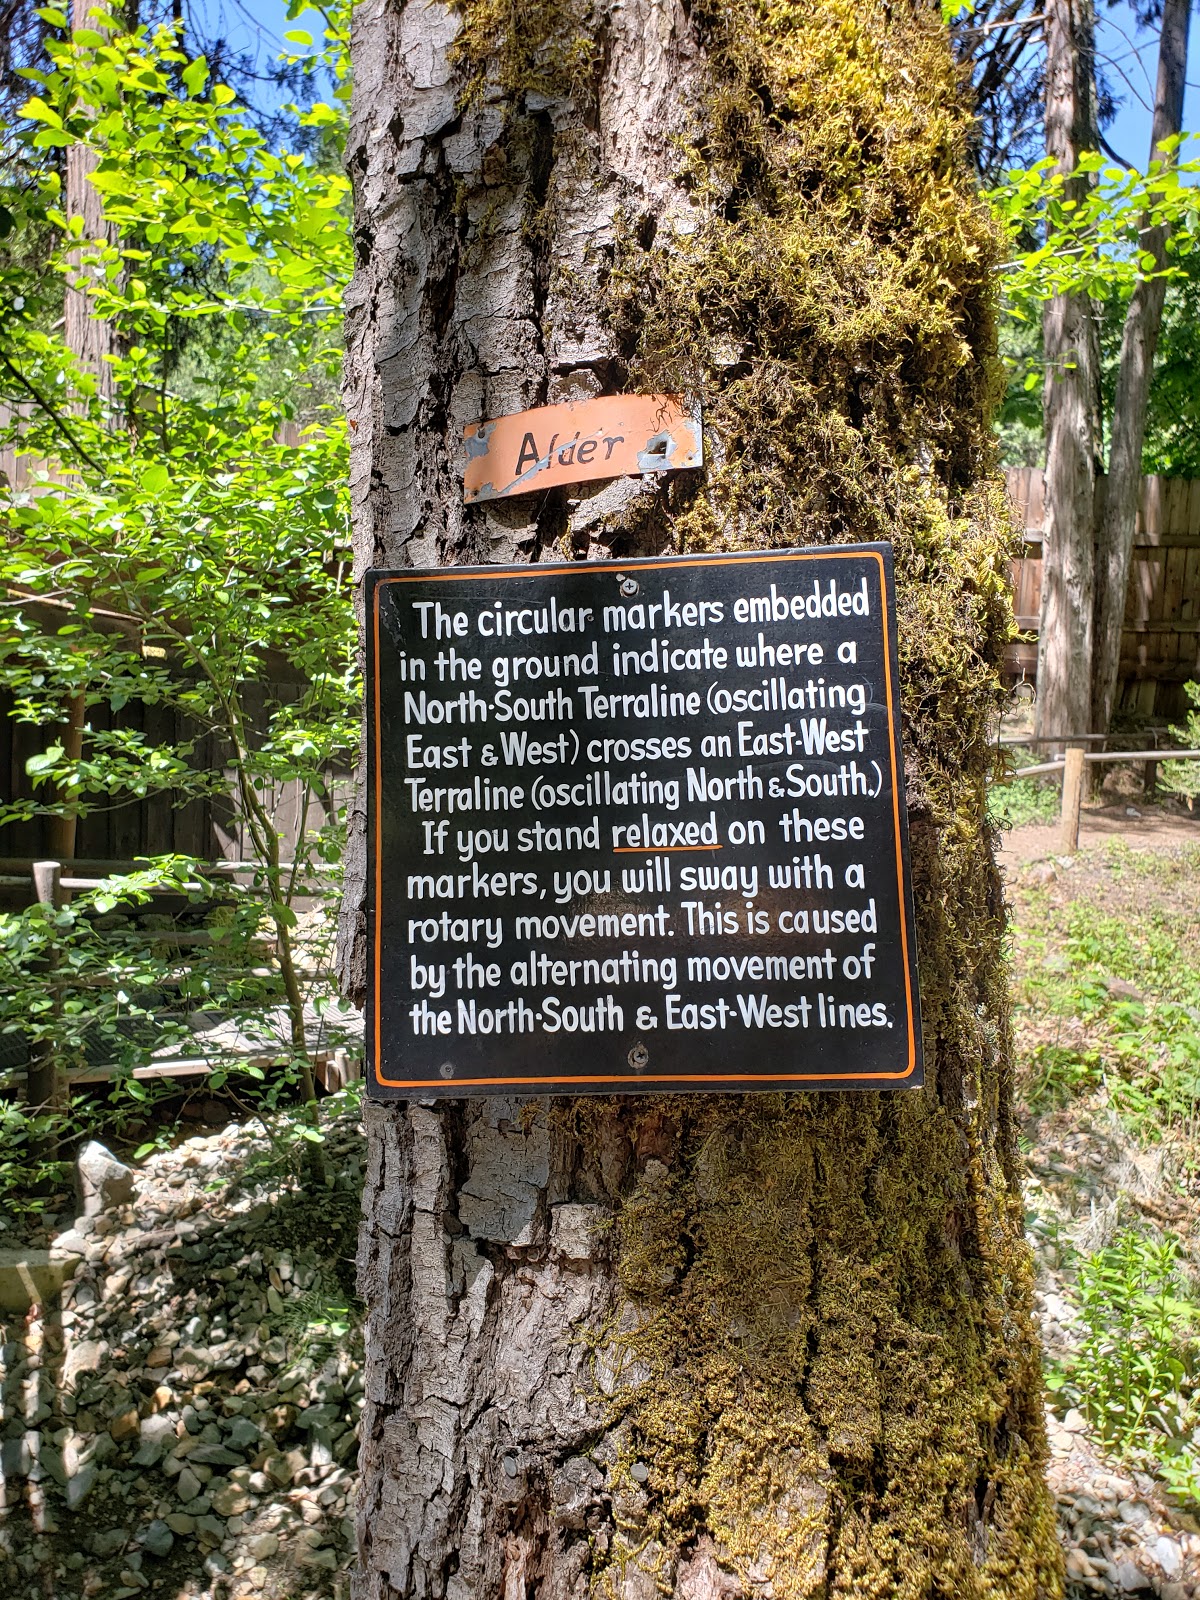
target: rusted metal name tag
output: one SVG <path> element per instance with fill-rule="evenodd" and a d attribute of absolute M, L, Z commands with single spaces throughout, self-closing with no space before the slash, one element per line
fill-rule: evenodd
<path fill-rule="evenodd" d="M 620 395 L 539 408 L 470 426 L 464 431 L 467 459 L 464 475 L 464 497 L 470 503 L 539 491 L 548 487 L 614 477 L 695 468 L 703 464 L 700 409 L 689 405 L 678 395 Z"/>

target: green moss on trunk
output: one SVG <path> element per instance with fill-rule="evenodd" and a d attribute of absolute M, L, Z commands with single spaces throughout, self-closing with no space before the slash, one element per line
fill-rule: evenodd
<path fill-rule="evenodd" d="M 707 92 L 679 131 L 679 185 L 691 200 L 687 227 L 626 213 L 602 291 L 627 387 L 694 391 L 704 397 L 708 471 L 672 478 L 611 536 L 613 550 L 771 547 L 891 539 L 897 570 L 904 726 L 928 1082 L 919 1094 L 677 1098 L 651 1108 L 659 1150 L 619 1209 L 617 1262 L 627 1313 L 608 1339 L 624 1361 L 610 1404 L 629 1490 L 615 1506 L 619 1535 L 598 1567 L 597 1592 L 617 1595 L 631 1567 L 668 1579 L 682 1555 L 706 1547 L 747 1593 L 782 1600 L 1047 1600 L 1062 1593 L 1052 1505 L 1045 1487 L 1041 1383 L 1013 1147 L 1003 910 L 986 819 L 987 719 L 1000 700 L 999 663 L 1010 628 L 1011 521 L 995 473 L 989 426 L 1000 383 L 994 324 L 998 240 L 973 189 L 966 154 L 969 126 L 944 31 L 933 10 L 875 0 L 698 0 L 689 15 L 706 60 Z M 463 0 L 459 54 L 472 86 L 498 81 L 515 107 L 524 89 L 571 95 L 586 121 L 589 75 L 601 70 L 603 17 L 554 3 L 498 8 L 493 0 Z M 614 1108 L 581 1100 L 558 1113 L 584 1143 Z"/>

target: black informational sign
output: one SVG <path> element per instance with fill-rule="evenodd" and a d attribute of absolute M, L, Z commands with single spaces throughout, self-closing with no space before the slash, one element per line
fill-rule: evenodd
<path fill-rule="evenodd" d="M 919 1009 L 899 729 L 894 592 L 887 544 L 786 552 L 573 564 L 371 572 L 367 579 L 370 1091 L 379 1096 L 706 1090 L 899 1088 L 922 1082 Z"/>

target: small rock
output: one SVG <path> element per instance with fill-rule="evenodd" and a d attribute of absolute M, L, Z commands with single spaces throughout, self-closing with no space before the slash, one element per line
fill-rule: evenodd
<path fill-rule="evenodd" d="M 249 1539 L 247 1547 L 250 1554 L 256 1562 L 266 1560 L 277 1554 L 280 1542 L 278 1535 L 272 1532 L 268 1532 L 253 1536 Z"/>
<path fill-rule="evenodd" d="M 1118 1508 L 1118 1517 L 1125 1524 L 1131 1526 L 1142 1526 L 1149 1520 L 1150 1514 L 1149 1510 L 1142 1502 L 1123 1500 Z"/>
<path fill-rule="evenodd" d="M 306 1549 L 302 1547 L 297 1553 L 296 1559 L 299 1565 L 307 1567 L 315 1567 L 330 1571 L 337 1570 L 338 1560 L 336 1552 L 330 1548 Z"/>
<path fill-rule="evenodd" d="M 1153 1592 L 1153 1585 L 1149 1577 L 1132 1561 L 1125 1560 L 1116 1565 L 1113 1577 L 1119 1591 L 1131 1594 Z"/>
<path fill-rule="evenodd" d="M 239 1515 L 249 1508 L 249 1493 L 235 1484 L 226 1484 L 211 1494 L 212 1507 L 219 1517 L 228 1517 Z"/>
<path fill-rule="evenodd" d="M 1143 995 L 1136 986 L 1128 981 L 1108 976 L 1105 981 L 1105 987 L 1108 993 L 1114 998 L 1135 1001 L 1142 1001 Z"/>
<path fill-rule="evenodd" d="M 120 1162 L 99 1141 L 89 1141 L 77 1156 L 76 1169 L 83 1214 L 92 1217 L 104 1210 L 131 1202 L 135 1194 L 135 1176 L 133 1170 Z"/>
<path fill-rule="evenodd" d="M 242 1456 L 222 1445 L 215 1443 L 202 1443 L 187 1456 L 190 1464 L 204 1464 L 212 1466 L 236 1466 L 242 1464 Z"/>
<path fill-rule="evenodd" d="M 202 1486 L 199 1478 L 185 1465 L 179 1473 L 176 1487 L 178 1497 L 182 1503 L 186 1505 L 200 1495 Z"/>
<path fill-rule="evenodd" d="M 1158 1538 L 1153 1547 L 1154 1557 L 1168 1578 L 1176 1578 L 1181 1571 L 1183 1559 L 1180 1547 L 1173 1539 L 1163 1536 Z"/>
<path fill-rule="evenodd" d="M 182 1512 L 169 1513 L 164 1519 L 163 1519 L 172 1532 L 181 1536 L 190 1535 L 195 1529 L 195 1519 L 191 1516 Z"/>
<path fill-rule="evenodd" d="M 288 1487 L 291 1483 L 296 1469 L 290 1459 L 290 1454 L 277 1453 L 270 1456 L 264 1461 L 263 1468 L 268 1477 L 280 1488 Z"/>
<path fill-rule="evenodd" d="M 142 1538 L 142 1546 L 148 1553 L 157 1558 L 163 1558 L 169 1554 L 174 1544 L 174 1533 L 166 1520 L 155 1519 L 150 1524 Z"/>
<path fill-rule="evenodd" d="M 79 1509 L 93 1489 L 97 1480 L 98 1468 L 94 1463 L 90 1462 L 81 1467 L 66 1483 L 66 1500 L 68 1509 L 74 1511 Z"/>
<path fill-rule="evenodd" d="M 1077 1408 L 1071 1408 L 1066 1414 L 1062 1423 L 1063 1428 L 1072 1433 L 1085 1433 L 1088 1425 L 1085 1417 Z"/>
<path fill-rule="evenodd" d="M 110 1423 L 108 1430 L 114 1440 L 120 1441 L 131 1437 L 139 1433 L 140 1425 L 140 1420 L 136 1407 L 119 1413 Z"/>
<path fill-rule="evenodd" d="M 171 1349 L 166 1346 L 156 1346 L 146 1355 L 145 1365 L 149 1368 L 163 1368 L 169 1366 L 171 1362 Z"/>
<path fill-rule="evenodd" d="M 326 1429 L 339 1419 L 341 1413 L 338 1405 L 328 1404 L 320 1404 L 307 1408 L 299 1414 L 295 1425 L 302 1430 L 315 1429 Z"/>

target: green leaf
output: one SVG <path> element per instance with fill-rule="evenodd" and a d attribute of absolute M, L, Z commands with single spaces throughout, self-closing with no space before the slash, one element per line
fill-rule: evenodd
<path fill-rule="evenodd" d="M 182 81 L 189 95 L 194 98 L 202 93 L 209 77 L 209 70 L 206 58 L 199 57 L 190 62 L 181 75 Z"/>
<path fill-rule="evenodd" d="M 311 47 L 313 43 L 313 38 L 310 32 L 300 29 L 286 30 L 283 36 L 285 40 L 307 47 Z"/>
<path fill-rule="evenodd" d="M 44 751 L 27 758 L 25 765 L 26 774 L 31 777 L 37 777 L 42 776 L 54 770 L 62 760 L 64 755 L 64 748 L 60 745 L 52 745 Z"/>

